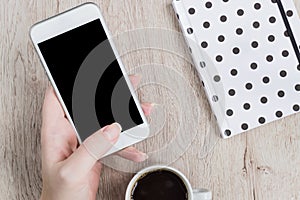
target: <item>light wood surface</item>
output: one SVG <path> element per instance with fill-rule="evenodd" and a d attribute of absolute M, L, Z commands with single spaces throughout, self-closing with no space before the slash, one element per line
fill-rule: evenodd
<path fill-rule="evenodd" d="M 172 53 L 159 50 L 142 50 L 123 56 L 123 62 L 128 70 L 137 71 L 143 75 L 147 83 L 153 77 L 161 78 L 159 70 L 153 68 L 151 75 L 143 73 L 145 68 L 136 67 L 156 63 L 179 72 L 175 75 L 167 71 L 162 75 L 165 80 L 178 80 L 179 74 L 189 85 L 193 94 L 185 98 L 185 93 L 178 97 L 175 92 L 153 84 L 139 88 L 138 93 L 142 101 L 156 101 L 164 107 L 166 123 L 158 133 L 166 139 L 157 141 L 153 139 L 136 146 L 146 150 L 153 144 L 160 146 L 166 143 L 175 131 L 178 124 L 189 123 L 189 117 L 179 118 L 183 111 L 193 118 L 196 106 L 200 109 L 200 121 L 194 126 L 189 127 L 185 131 L 197 134 L 188 150 L 170 165 L 184 172 L 194 188 L 207 188 L 213 191 L 214 199 L 230 200 L 235 199 L 278 199 L 282 200 L 291 199 L 300 199 L 300 115 L 294 115 L 227 140 L 220 140 L 216 137 L 209 135 L 215 123 L 205 96 L 203 89 L 194 69 L 186 59 Z M 66 1 L 58 1 L 37 0 L 19 1 L 0 1 L 0 139 L 0 199 L 38 199 L 42 188 L 41 172 L 40 141 L 41 109 L 45 89 L 49 83 L 37 55 L 29 38 L 29 29 L 32 24 L 85 2 L 80 0 Z M 103 0 L 94 2 L 99 5 L 110 30 L 114 34 L 119 34 L 130 30 L 148 27 L 153 27 L 179 31 L 179 27 L 170 4 L 171 0 Z M 104 167 L 100 183 L 98 199 L 124 199 L 125 190 L 128 183 L 133 174 L 117 171 L 108 167 Z M 178 44 L 182 48 L 174 49 L 175 52 L 186 48 L 181 40 L 171 40 L 174 46 Z M 300 10 L 300 1 L 296 0 L 297 6 Z M 180 107 L 181 103 L 185 104 L 184 110 Z M 216 141 L 215 147 L 210 151 Z M 156 120 L 151 118 L 152 122 Z"/>

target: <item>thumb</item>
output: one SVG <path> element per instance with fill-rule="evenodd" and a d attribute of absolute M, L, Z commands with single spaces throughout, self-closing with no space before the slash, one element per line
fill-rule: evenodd
<path fill-rule="evenodd" d="M 70 176 L 75 178 L 74 175 L 78 178 L 84 176 L 90 172 L 98 160 L 110 150 L 117 141 L 119 137 L 120 133 L 122 129 L 120 124 L 116 123 L 112 124 L 104 127 L 87 138 L 71 156 L 66 160 L 61 169 L 63 174 L 68 177 Z"/>

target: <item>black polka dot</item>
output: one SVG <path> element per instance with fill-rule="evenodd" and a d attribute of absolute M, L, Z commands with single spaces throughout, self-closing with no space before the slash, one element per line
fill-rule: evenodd
<path fill-rule="evenodd" d="M 225 39 L 226 38 L 222 35 L 220 35 L 219 37 L 218 35 L 218 40 L 219 42 L 223 42 Z"/>
<path fill-rule="evenodd" d="M 260 24 L 260 23 L 256 21 L 254 22 L 253 23 L 253 27 L 255 28 L 259 28 Z"/>
<path fill-rule="evenodd" d="M 245 103 L 243 106 L 243 107 L 245 110 L 249 110 L 251 106 L 250 105 L 249 103 Z"/>
<path fill-rule="evenodd" d="M 228 92 L 228 93 L 230 96 L 234 96 L 236 93 L 234 89 L 230 89 Z"/>
<path fill-rule="evenodd" d="M 223 0 L 223 2 L 228 2 L 230 0 Z"/>
<path fill-rule="evenodd" d="M 260 124 L 264 124 L 266 120 L 265 119 L 264 117 L 260 117 L 258 120 L 258 121 Z"/>
<path fill-rule="evenodd" d="M 193 8 L 191 8 L 188 10 L 189 14 L 193 15 L 195 13 L 195 9 Z"/>
<path fill-rule="evenodd" d="M 241 28 L 237 28 L 236 30 L 236 34 L 239 35 L 243 34 L 243 29 Z"/>
<path fill-rule="evenodd" d="M 220 98 L 216 95 L 212 95 L 214 96 L 212 98 L 213 102 L 217 102 L 219 99 Z"/>
<path fill-rule="evenodd" d="M 293 106 L 293 110 L 297 112 L 300 110 L 300 108 L 298 104 L 296 104 Z"/>
<path fill-rule="evenodd" d="M 288 31 L 284 31 L 284 35 L 285 37 L 289 37 Z"/>
<path fill-rule="evenodd" d="M 266 84 L 270 82 L 270 78 L 266 76 L 265 77 L 264 76 L 262 80 L 264 81 L 262 82 Z"/>
<path fill-rule="evenodd" d="M 273 42 L 275 41 L 275 36 L 273 35 L 269 35 L 268 37 L 268 41 Z"/>
<path fill-rule="evenodd" d="M 277 116 L 275 117 L 281 118 L 283 115 L 282 111 L 276 111 L 275 115 Z"/>
<path fill-rule="evenodd" d="M 300 65 L 298 65 L 297 68 L 298 71 L 300 71 Z"/>
<path fill-rule="evenodd" d="M 202 49 L 203 48 L 207 48 L 208 47 L 208 43 L 205 41 L 204 40 L 201 44 Z"/>
<path fill-rule="evenodd" d="M 253 87 L 254 86 L 250 83 L 247 83 L 245 86 L 247 90 L 251 90 Z"/>
<path fill-rule="evenodd" d="M 293 11 L 292 10 L 288 10 L 286 14 L 287 14 L 288 18 L 289 17 L 293 16 Z"/>
<path fill-rule="evenodd" d="M 234 49 L 233 47 L 233 53 L 235 54 L 239 54 L 240 51 L 239 48 L 235 47 Z"/>
<path fill-rule="evenodd" d="M 230 73 L 232 76 L 236 76 L 238 73 L 239 72 L 235 69 L 232 69 L 230 72 Z"/>
<path fill-rule="evenodd" d="M 254 6 L 255 9 L 258 10 L 261 8 L 261 4 L 259 3 L 255 3 Z"/>
<path fill-rule="evenodd" d="M 272 55 L 268 55 L 267 57 L 267 61 L 270 62 L 274 61 L 273 60 L 273 56 Z"/>
<path fill-rule="evenodd" d="M 285 70 L 281 70 L 283 71 L 279 71 L 281 72 L 279 73 L 282 78 L 283 76 L 283 78 L 287 76 L 287 72 Z"/>
<path fill-rule="evenodd" d="M 224 15 L 223 14 L 220 18 L 221 23 L 222 22 L 226 22 L 227 21 L 227 17 Z"/>
<path fill-rule="evenodd" d="M 241 125 L 242 130 L 247 130 L 248 128 L 248 124 L 244 123 Z"/>
<path fill-rule="evenodd" d="M 176 16 L 178 20 L 180 18 L 178 14 L 176 12 Z"/>
<path fill-rule="evenodd" d="M 233 114 L 233 110 L 232 109 L 228 109 L 226 112 L 227 117 L 228 116 L 232 116 Z"/>
<path fill-rule="evenodd" d="M 273 16 L 269 18 L 269 22 L 271 23 L 275 23 L 276 22 L 276 18 Z"/>
<path fill-rule="evenodd" d="M 253 41 L 251 44 L 251 45 L 253 48 L 257 48 L 258 46 L 258 42 L 257 41 Z"/>
<path fill-rule="evenodd" d="M 206 67 L 206 63 L 203 61 L 201 61 L 200 64 L 201 67 L 204 68 Z"/>
<path fill-rule="evenodd" d="M 192 50 L 189 46 L 189 50 L 191 54 L 192 52 Z"/>
<path fill-rule="evenodd" d="M 289 53 L 287 50 L 283 50 L 285 51 L 282 51 L 282 56 L 284 57 L 288 57 Z"/>
<path fill-rule="evenodd" d="M 277 95 L 279 95 L 277 96 L 281 98 L 285 96 L 285 92 L 281 90 L 279 91 L 278 91 Z"/>
<path fill-rule="evenodd" d="M 251 69 L 255 70 L 255 68 L 256 70 L 258 66 L 257 63 L 251 63 L 250 65 Z"/>
<path fill-rule="evenodd" d="M 244 14 L 244 10 L 243 9 L 239 9 L 238 11 L 237 9 L 237 15 L 239 16 L 243 16 Z"/>
<path fill-rule="evenodd" d="M 272 3 L 277 3 L 277 0 L 271 0 Z"/>
<path fill-rule="evenodd" d="M 219 75 L 215 75 L 213 79 L 214 79 L 215 82 L 219 82 L 221 79 L 221 78 Z"/>
<path fill-rule="evenodd" d="M 231 131 L 228 129 L 226 130 L 224 131 L 226 132 L 224 132 L 226 136 L 230 136 L 231 135 Z"/>
<path fill-rule="evenodd" d="M 300 84 L 298 84 L 295 86 L 295 90 L 299 92 L 300 90 Z"/>
<path fill-rule="evenodd" d="M 216 55 L 216 60 L 217 62 L 221 62 L 223 59 L 224 58 L 220 55 L 218 55 L 217 57 Z"/>
<path fill-rule="evenodd" d="M 204 22 L 203 25 L 204 28 L 209 28 L 210 27 L 210 23 L 208 22 Z"/>
<path fill-rule="evenodd" d="M 268 101 L 267 97 L 261 97 L 260 101 L 262 102 L 260 103 L 266 104 Z"/>
<path fill-rule="evenodd" d="M 193 33 L 193 29 L 192 28 L 188 28 L 187 30 L 188 34 L 192 34 Z"/>
<path fill-rule="evenodd" d="M 212 3 L 210 2 L 206 2 L 205 7 L 207 8 L 211 8 L 212 7 Z"/>

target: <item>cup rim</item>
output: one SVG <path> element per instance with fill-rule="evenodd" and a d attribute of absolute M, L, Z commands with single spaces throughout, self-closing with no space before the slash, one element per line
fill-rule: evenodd
<path fill-rule="evenodd" d="M 193 199 L 193 190 L 190 183 L 184 174 L 178 170 L 172 167 L 164 165 L 154 165 L 145 168 L 136 173 L 132 178 L 128 184 L 126 190 L 125 196 L 125 200 L 131 200 L 131 194 L 132 190 L 134 187 L 134 185 L 139 178 L 146 173 L 158 170 L 165 170 L 170 171 L 174 173 L 179 177 L 181 178 L 185 185 L 186 186 L 189 197 L 190 200 Z"/>

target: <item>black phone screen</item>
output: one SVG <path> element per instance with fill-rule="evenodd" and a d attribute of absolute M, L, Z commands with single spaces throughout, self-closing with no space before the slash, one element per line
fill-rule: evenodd
<path fill-rule="evenodd" d="M 82 141 L 100 128 L 112 123 L 117 122 L 121 124 L 123 130 L 127 130 L 135 126 L 143 123 L 142 119 L 125 80 L 119 65 L 102 26 L 99 18 L 88 23 L 49 39 L 38 44 L 40 50 L 48 67 L 52 77 L 61 96 L 72 119 Z"/>

